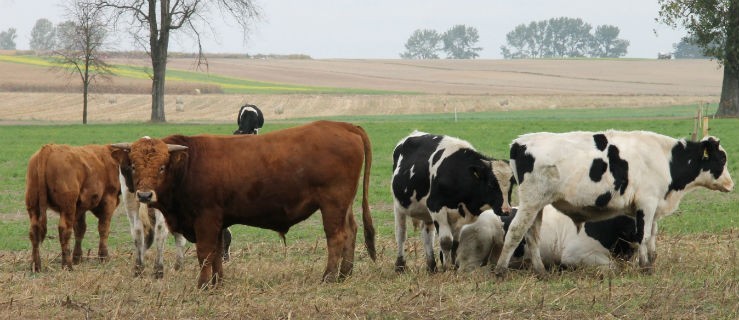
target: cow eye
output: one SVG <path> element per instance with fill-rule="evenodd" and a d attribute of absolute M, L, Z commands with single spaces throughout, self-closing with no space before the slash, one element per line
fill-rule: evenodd
<path fill-rule="evenodd" d="M 136 169 L 135 165 L 132 165 L 130 166 L 131 170 L 135 172 L 136 170 Z"/>
<path fill-rule="evenodd" d="M 159 173 L 162 174 L 165 172 L 165 165 L 162 165 L 159 170 Z"/>

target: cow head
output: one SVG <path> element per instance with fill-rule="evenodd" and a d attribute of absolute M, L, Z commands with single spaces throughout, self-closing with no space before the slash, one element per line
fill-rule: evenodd
<path fill-rule="evenodd" d="M 474 165 L 469 167 L 469 171 L 473 179 L 478 181 L 477 186 L 478 190 L 472 192 L 472 197 L 468 198 L 468 205 L 461 209 L 467 210 L 459 210 L 461 214 L 469 213 L 474 215 L 478 215 L 485 210 L 492 209 L 496 214 L 503 215 L 509 214 L 511 210 L 509 199 L 512 185 L 511 181 L 513 174 L 511 168 L 507 162 L 502 160 L 483 161 L 483 165 Z"/>
<path fill-rule="evenodd" d="M 710 189 L 725 192 L 729 192 L 733 190 L 734 184 L 727 167 L 727 154 L 720 144 L 719 139 L 712 136 L 706 136 L 700 141 L 702 155 L 700 162 L 701 173 L 695 180 L 698 185 L 704 186 Z"/>
<path fill-rule="evenodd" d="M 131 143 L 121 143 L 110 145 L 113 147 L 125 151 L 125 154 L 118 153 L 114 155 L 124 170 L 129 170 L 132 178 L 131 184 L 139 202 L 149 204 L 157 201 L 157 197 L 156 190 L 160 189 L 165 183 L 167 179 L 168 168 L 176 166 L 182 163 L 187 156 L 187 147 L 179 145 L 166 144 L 162 140 L 145 137 Z"/>

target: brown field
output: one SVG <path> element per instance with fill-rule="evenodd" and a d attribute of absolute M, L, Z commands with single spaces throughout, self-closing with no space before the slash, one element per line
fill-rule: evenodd
<path fill-rule="evenodd" d="M 609 106 L 632 107 L 695 104 L 701 102 L 717 102 L 720 94 L 722 71 L 715 62 L 704 60 L 449 60 L 423 61 L 388 60 L 279 60 L 211 59 L 208 65 L 209 73 L 254 80 L 301 85 L 422 92 L 418 95 L 306 95 L 294 94 L 272 95 L 210 94 L 192 95 L 196 84 L 170 81 L 165 105 L 168 122 L 199 121 L 232 122 L 238 106 L 246 102 L 261 106 L 268 118 L 281 119 L 310 116 L 381 114 L 406 114 L 452 112 L 467 112 L 546 108 L 593 108 Z M 39 67 L 0 63 L 0 120 L 6 122 L 44 121 L 75 122 L 81 119 L 81 94 L 44 92 L 54 88 L 74 86 L 76 82 Z M 92 92 L 89 116 L 90 122 L 147 121 L 150 115 L 150 95 L 146 94 L 149 85 L 148 80 L 114 78 L 100 85 L 109 88 L 119 88 L 123 92 L 142 92 L 138 94 L 117 93 L 106 89 L 105 93 Z M 170 68 L 193 70 L 192 59 L 173 59 L 169 64 Z M 35 92 L 7 92 L 11 87 L 32 88 Z M 147 60 L 119 60 L 115 63 L 146 64 Z M 184 103 L 184 112 L 175 112 L 177 97 Z"/>

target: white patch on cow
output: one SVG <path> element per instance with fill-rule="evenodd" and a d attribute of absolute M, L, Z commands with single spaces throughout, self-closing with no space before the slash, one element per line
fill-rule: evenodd
<path fill-rule="evenodd" d="M 410 176 L 408 177 L 412 178 L 413 177 L 415 173 L 414 171 L 415 165 L 412 165 L 409 171 L 410 171 Z"/>
<path fill-rule="evenodd" d="M 439 167 L 447 157 L 461 149 L 466 149 L 475 150 L 475 148 L 468 142 L 454 137 L 444 136 L 440 142 L 436 150 L 432 154 L 429 160 L 431 180 L 437 175 Z M 436 157 L 436 153 L 440 151 L 440 150 L 444 150 L 442 154 L 434 164 L 434 158 Z"/>
<path fill-rule="evenodd" d="M 248 106 L 249 107 L 242 108 L 239 115 L 239 118 L 243 117 L 243 115 L 247 112 L 251 112 L 255 114 L 256 115 L 258 115 L 257 111 L 252 107 Z"/>
<path fill-rule="evenodd" d="M 142 138 L 144 139 L 151 140 L 151 137 L 149 136 L 143 136 Z"/>

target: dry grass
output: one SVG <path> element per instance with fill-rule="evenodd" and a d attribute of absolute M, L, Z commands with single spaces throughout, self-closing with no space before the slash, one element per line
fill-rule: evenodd
<path fill-rule="evenodd" d="M 528 271 L 515 271 L 504 281 L 496 279 L 485 269 L 469 274 L 448 272 L 430 275 L 423 271 L 421 245 L 416 234 L 411 236 L 410 271 L 402 275 L 393 273 L 394 242 L 389 235 L 378 239 L 378 261 L 373 263 L 359 244 L 354 275 L 341 284 L 319 284 L 325 261 L 325 242 L 321 236 L 314 241 L 289 241 L 285 248 L 278 241 L 235 243 L 234 259 L 225 265 L 225 280 L 222 287 L 204 291 L 195 289 L 197 269 L 192 250 L 188 253 L 185 271 L 172 271 L 173 249 L 168 254 L 164 280 L 154 280 L 149 273 L 141 278 L 132 278 L 132 253 L 126 249 L 113 249 L 111 261 L 102 264 L 95 260 L 84 261 L 72 272 L 59 270 L 58 257 L 47 257 L 47 269 L 38 275 L 29 273 L 29 252 L 0 252 L 0 317 L 9 319 L 84 318 L 144 318 L 148 319 L 235 318 L 264 319 L 415 318 L 453 319 L 532 318 L 581 319 L 612 318 L 640 319 L 667 318 L 730 319 L 739 316 L 739 266 L 737 262 L 737 234 L 731 232 L 726 234 L 660 238 L 656 271 L 654 275 L 644 275 L 628 265 L 622 273 L 602 277 L 592 270 L 569 271 L 554 273 L 547 280 L 538 280 Z M 57 243 L 47 240 L 45 253 L 58 252 Z"/>

